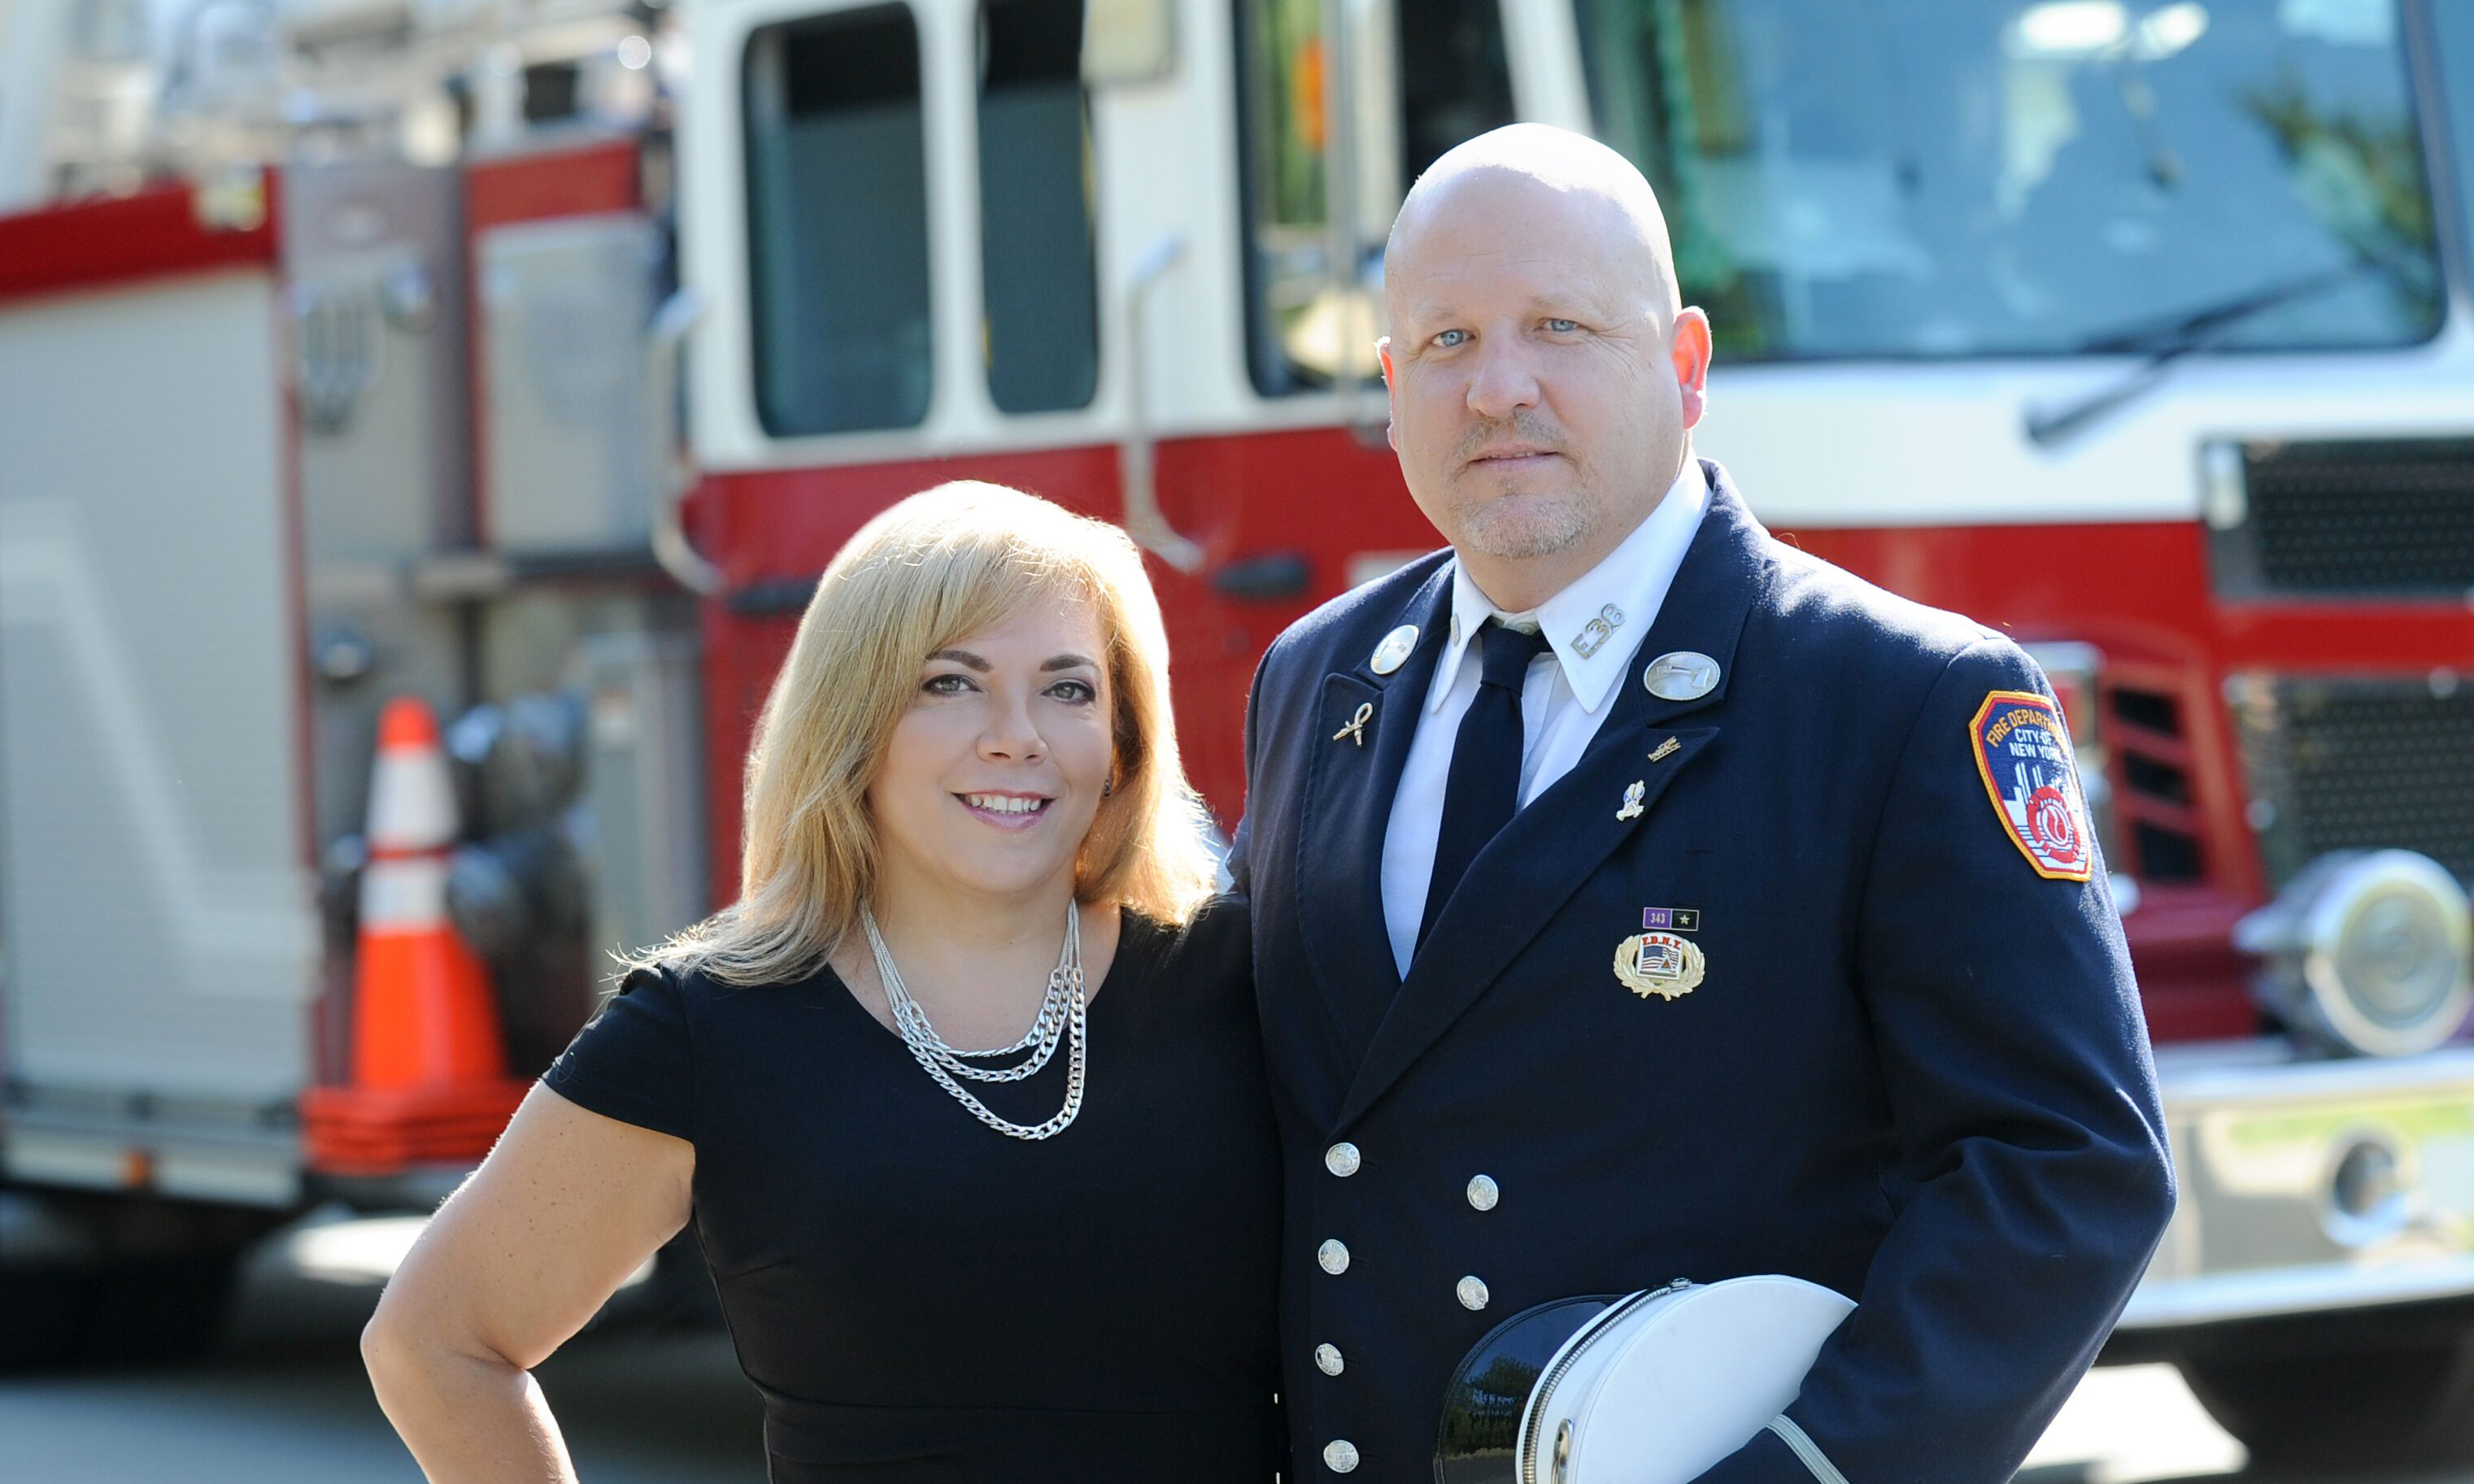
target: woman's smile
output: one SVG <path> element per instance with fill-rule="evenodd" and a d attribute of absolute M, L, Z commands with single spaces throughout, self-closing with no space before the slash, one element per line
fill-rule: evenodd
<path fill-rule="evenodd" d="M 1032 828 L 1044 819 L 1054 800 L 1051 796 L 1004 791 L 955 793 L 956 798 L 976 817 L 994 828 L 1010 831 L 1021 831 Z"/>

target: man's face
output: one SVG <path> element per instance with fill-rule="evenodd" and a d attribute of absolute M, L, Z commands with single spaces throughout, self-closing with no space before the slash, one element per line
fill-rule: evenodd
<path fill-rule="evenodd" d="M 1392 437 L 1413 498 L 1444 537 L 1465 554 L 1509 562 L 1602 556 L 1653 508 L 1680 469 L 1686 431 L 1698 418 L 1709 339 L 1697 310 L 1682 311 L 1682 336 L 1655 258 L 1615 206 L 1593 194 L 1557 190 L 1508 171 L 1477 171 L 1450 182 L 1396 242 L 1387 283 L 1394 324 L 1382 356 L 1391 399 Z"/>

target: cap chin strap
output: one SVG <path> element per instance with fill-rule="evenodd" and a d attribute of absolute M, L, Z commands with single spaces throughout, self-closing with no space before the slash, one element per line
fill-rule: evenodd
<path fill-rule="evenodd" d="M 1783 1414 L 1769 1422 L 1766 1429 L 1780 1437 L 1797 1455 L 1820 1484 L 1850 1484 L 1845 1476 L 1822 1451 L 1798 1423 Z"/>

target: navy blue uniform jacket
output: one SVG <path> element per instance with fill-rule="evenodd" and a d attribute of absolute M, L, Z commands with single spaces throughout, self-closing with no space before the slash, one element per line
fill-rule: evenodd
<path fill-rule="evenodd" d="M 1711 502 L 1660 612 L 1643 635 L 1598 735 L 1570 772 L 1533 799 L 1474 862 L 1403 982 L 1394 967 L 1380 900 L 1380 856 L 1393 796 L 1450 617 L 1447 551 L 1326 603 L 1282 634 L 1261 663 L 1247 720 L 1249 794 L 1231 869 L 1252 900 L 1258 994 L 1286 1162 L 1282 1358 L 1298 1480 L 1334 1479 L 1323 1449 L 1346 1439 L 1361 1458 L 1353 1481 L 1428 1481 L 1442 1393 L 1459 1357 L 1503 1318 L 1555 1298 L 1762 1273 L 1794 1274 L 1858 1300 L 1787 1413 L 1828 1459 L 1813 1468 L 1767 1430 L 1705 1476 L 1737 1484 L 2003 1480 L 2031 1448 L 2119 1316 L 2171 1214 L 2172 1186 L 2143 1017 L 2100 861 L 2086 883 L 2041 875 L 2005 827 L 1976 762 L 1976 716 L 1994 691 L 2050 693 L 2043 673 L 2013 643 L 1964 619 L 1902 600 L 1772 538 L 1715 466 Z M 1699 909 L 1705 982 L 1675 999 L 1629 991 L 1613 972 L 1617 947 L 1655 907 Z M 1698 651 L 1722 667 L 1715 689 L 1683 702 L 1649 694 L 1640 668 L 1667 651 Z M 1404 623 L 1421 636 L 1408 663 L 1381 675 L 1368 663 L 1380 640 Z M 1332 1174 L 1324 1153 L 1343 1140 L 1360 1152 L 1354 1174 Z M 1317 1249 L 1334 1239 L 1347 1249 L 1345 1272 L 1324 1272 Z M 1466 1190 L 1483 1173 L 1501 1194 L 1481 1211 Z M 1455 1297 L 1464 1276 L 1487 1285 L 1482 1311 Z M 1334 736 L 1370 703 L 1364 743 Z M 1645 786 L 1638 816 L 1617 817 L 1633 783 Z M 1315 1363 L 1323 1344 L 1340 1351 L 1337 1375 Z"/>

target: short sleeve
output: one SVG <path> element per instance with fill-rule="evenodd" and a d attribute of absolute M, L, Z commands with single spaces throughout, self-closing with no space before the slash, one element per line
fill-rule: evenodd
<path fill-rule="evenodd" d="M 597 1016 L 584 1028 L 543 1076 L 543 1083 L 569 1101 L 601 1115 L 692 1141 L 693 1055 L 688 1017 L 679 981 L 670 971 L 639 967 L 630 971 Z"/>

